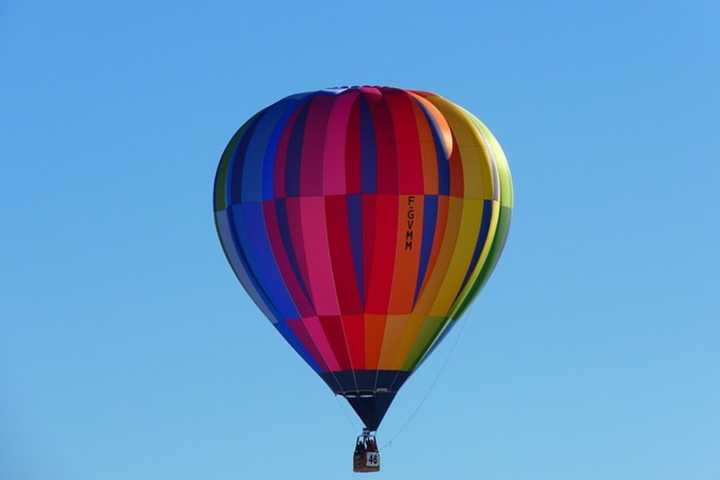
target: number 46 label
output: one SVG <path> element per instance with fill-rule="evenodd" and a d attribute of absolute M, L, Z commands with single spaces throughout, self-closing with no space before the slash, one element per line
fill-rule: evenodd
<path fill-rule="evenodd" d="M 379 453 L 375 452 L 367 452 L 366 457 L 366 466 L 370 466 L 372 467 L 379 466 Z"/>

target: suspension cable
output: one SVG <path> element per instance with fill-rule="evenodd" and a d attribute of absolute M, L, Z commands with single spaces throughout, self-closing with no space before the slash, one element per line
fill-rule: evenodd
<path fill-rule="evenodd" d="M 357 430 L 357 428 L 352 419 L 348 414 L 347 410 L 343 407 L 342 403 L 339 399 L 340 396 L 336 394 L 335 396 L 334 394 L 335 401 L 338 407 L 342 412 L 347 421 L 350 426 L 350 427 L 355 433 Z"/>
<path fill-rule="evenodd" d="M 457 346 L 467 323 L 466 319 L 464 317 L 456 321 L 463 323 L 457 328 L 455 340 L 449 352 L 435 377 L 430 386 L 417 406 L 414 410 L 401 425 L 399 429 L 391 439 L 385 443 L 381 449 L 382 450 L 389 448 L 396 439 L 402 434 L 405 429 L 412 421 L 419 412 L 426 401 L 437 384 L 441 376 L 448 365 Z"/>

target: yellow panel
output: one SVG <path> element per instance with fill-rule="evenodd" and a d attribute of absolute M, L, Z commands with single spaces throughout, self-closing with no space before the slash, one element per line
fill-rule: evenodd
<path fill-rule="evenodd" d="M 492 157 L 498 169 L 500 182 L 500 200 L 503 207 L 513 207 L 513 198 L 512 179 L 507 158 L 502 148 L 497 140 L 490 130 L 478 119 L 467 112 L 472 118 L 473 122 L 483 138 L 489 146 Z"/>
<path fill-rule="evenodd" d="M 482 138 L 480 132 L 467 112 L 460 107 L 439 96 L 434 95 L 427 98 L 432 102 L 445 117 L 458 144 L 463 167 L 464 193 L 464 198 L 499 199 L 497 184 L 497 174 L 488 148 Z"/>
<path fill-rule="evenodd" d="M 388 362 L 404 366 L 407 357 L 411 349 L 417 341 L 418 336 L 424 324 L 425 316 L 422 314 L 414 313 L 412 315 L 408 316 L 396 346 L 394 358 Z"/>
<path fill-rule="evenodd" d="M 455 313 L 455 311 L 467 295 L 471 289 L 481 271 L 490 251 L 498 224 L 500 207 L 497 201 L 492 201 L 492 210 L 488 234 L 485 244 L 470 279 L 466 285 L 462 293 L 452 307 L 449 315 L 452 319 Z"/>
<path fill-rule="evenodd" d="M 454 252 L 462 217 L 463 205 L 463 199 L 451 197 L 447 200 L 449 204 L 448 209 L 447 224 L 439 253 L 434 267 L 419 297 L 415 307 L 414 312 L 421 313 L 429 312 L 439 292 L 449 267 Z"/>
<path fill-rule="evenodd" d="M 430 316 L 447 316 L 460 289 L 463 280 L 468 270 L 469 266 L 479 233 L 482 219 L 483 204 L 484 200 L 478 199 L 464 199 L 459 232 L 452 254 L 450 263 L 432 308 L 430 310 Z"/>
<path fill-rule="evenodd" d="M 429 316 L 424 318 L 422 327 L 410 351 L 404 361 L 402 368 L 404 370 L 411 370 L 423 356 L 433 341 L 448 321 L 447 317 L 437 317 Z"/>
<path fill-rule="evenodd" d="M 384 370 L 397 370 L 401 367 L 404 356 L 401 357 L 399 350 L 402 343 L 406 325 L 409 319 L 409 315 L 388 315 L 385 326 L 384 338 L 379 361 L 378 368 Z"/>

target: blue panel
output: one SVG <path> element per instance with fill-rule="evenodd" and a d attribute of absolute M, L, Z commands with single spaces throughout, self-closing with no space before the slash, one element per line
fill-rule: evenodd
<path fill-rule="evenodd" d="M 284 102 L 278 102 L 269 107 L 256 125 L 248 146 L 244 161 L 242 172 L 242 187 L 241 198 L 243 202 L 256 201 L 262 201 L 263 173 L 263 167 L 268 150 L 272 147 L 271 143 L 277 124 L 283 117 L 291 104 Z"/>
<path fill-rule="evenodd" d="M 270 303 L 262 288 L 257 282 L 249 268 L 247 261 L 244 254 L 236 241 L 228 211 L 233 207 L 215 213 L 216 225 L 223 249 L 230 264 L 237 277 L 254 302 L 272 323 L 276 323 L 280 320 L 276 312 L 274 312 Z"/>
<path fill-rule="evenodd" d="M 227 186 L 227 197 L 229 200 L 228 204 L 236 204 L 241 202 L 242 184 L 242 180 L 244 161 L 250 141 L 254 134 L 255 128 L 267 109 L 264 109 L 254 117 L 243 136 L 240 140 L 229 162 L 228 174 L 226 178 Z"/>
<path fill-rule="evenodd" d="M 246 255 L 247 261 L 258 284 L 263 288 L 274 308 L 278 313 L 281 320 L 295 319 L 299 318 L 298 312 L 287 289 L 283 278 L 273 256 L 271 244 L 268 237 L 265 224 L 262 203 L 258 202 L 244 203 L 232 207 L 232 218 L 234 222 L 234 230 Z"/>
<path fill-rule="evenodd" d="M 424 280 L 432 248 L 436 227 L 437 220 L 438 198 L 436 195 L 424 195 L 423 218 L 423 228 L 419 269 L 413 303 L 413 309 Z"/>
<path fill-rule="evenodd" d="M 267 200 L 274 199 L 276 195 L 274 190 L 275 168 L 277 157 L 277 150 L 280 140 L 291 117 L 298 109 L 302 107 L 311 94 L 304 94 L 288 97 L 278 102 L 284 110 L 282 115 L 277 121 L 272 134 L 269 140 L 268 148 L 266 149 L 263 164 L 262 183 L 262 199 Z"/>
<path fill-rule="evenodd" d="M 276 324 L 274 325 L 280 333 L 292 347 L 311 367 L 316 373 L 320 373 L 322 369 L 319 364 L 317 364 L 313 357 L 305 348 L 299 339 L 294 334 L 285 322 Z"/>

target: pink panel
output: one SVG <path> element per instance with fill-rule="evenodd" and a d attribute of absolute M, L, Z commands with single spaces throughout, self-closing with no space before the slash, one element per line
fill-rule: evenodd
<path fill-rule="evenodd" d="M 303 242 L 306 258 L 308 258 L 307 267 L 311 293 L 314 301 L 316 315 L 340 315 L 339 303 L 337 298 L 327 233 L 325 206 L 325 199 L 321 197 L 300 197 L 300 208 Z"/>
<path fill-rule="evenodd" d="M 330 371 L 340 371 L 339 364 L 327 339 L 319 319 L 318 317 L 307 317 L 302 320 L 312 340 Z"/>
<path fill-rule="evenodd" d="M 349 124 L 349 119 L 352 107 L 358 96 L 357 90 L 340 95 L 336 98 L 329 117 L 327 133 L 324 154 L 324 191 L 326 195 L 342 194 L 346 193 L 345 164 L 346 141 Z"/>

